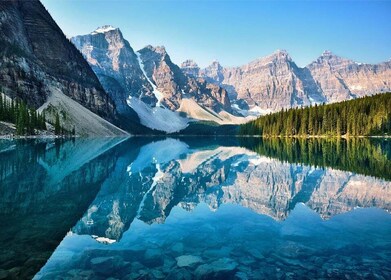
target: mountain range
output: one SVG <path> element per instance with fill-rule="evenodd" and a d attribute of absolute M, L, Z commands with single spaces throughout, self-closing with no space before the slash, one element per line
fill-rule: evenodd
<path fill-rule="evenodd" d="M 340 57 L 326 50 L 319 58 L 303 68 L 298 67 L 286 51 L 278 49 L 276 52 L 266 57 L 258 59 L 239 67 L 223 67 L 216 61 L 204 69 L 200 69 L 194 61 L 188 60 L 182 63 L 181 68 L 188 75 L 194 77 L 203 77 L 209 82 L 219 85 L 227 90 L 234 107 L 246 115 L 245 109 L 256 114 L 279 111 L 283 108 L 288 108 L 313 105 L 317 103 L 332 103 L 389 91 L 391 87 L 391 60 L 380 64 L 364 64 Z"/>
<path fill-rule="evenodd" d="M 40 1 L 11 0 L 0 2 L 0 46 L 0 78 L 1 92 L 11 98 L 24 100 L 28 105 L 45 113 L 47 120 L 53 123 L 56 115 L 60 116 L 62 125 L 69 130 L 75 127 L 77 135 L 116 135 L 177 132 L 190 127 L 195 123 L 205 125 L 242 124 L 260 115 L 286 108 L 336 102 L 391 90 L 391 61 L 374 65 L 357 63 L 337 56 L 326 50 L 317 60 L 302 68 L 297 66 L 286 51 L 279 50 L 265 58 L 261 58 L 239 67 L 223 67 L 217 60 L 203 70 L 192 60 L 185 61 L 179 66 L 174 63 L 164 47 L 147 46 L 138 51 L 134 50 L 118 28 L 107 26 L 100 27 L 88 34 L 67 39 Z"/>

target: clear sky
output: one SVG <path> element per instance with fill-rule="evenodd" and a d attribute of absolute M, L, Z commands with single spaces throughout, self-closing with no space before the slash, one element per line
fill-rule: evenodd
<path fill-rule="evenodd" d="M 268 55 L 278 49 L 286 49 L 298 66 L 304 66 L 314 60 L 325 50 L 329 50 L 338 55 L 365 63 L 377 63 L 391 59 L 391 1 L 245 1 L 201 0 L 197 1 L 179 0 L 51 0 L 41 0 L 68 37 L 89 33 L 99 26 L 108 24 L 119 27 L 135 51 L 147 45 L 164 45 L 174 62 L 179 64 L 184 60 L 190 58 L 196 61 L 200 66 L 204 67 L 214 60 L 218 60 L 224 66 L 238 66 L 260 57 Z"/>

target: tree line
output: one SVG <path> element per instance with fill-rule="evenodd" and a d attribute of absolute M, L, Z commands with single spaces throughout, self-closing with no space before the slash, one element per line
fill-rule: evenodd
<path fill-rule="evenodd" d="M 346 101 L 325 105 L 318 105 L 301 108 L 294 108 L 262 116 L 255 120 L 240 126 L 239 135 L 283 136 L 362 136 L 391 134 L 391 93 L 384 93 Z"/>
<path fill-rule="evenodd" d="M 27 106 L 25 102 L 18 100 L 9 100 L 0 93 L 0 121 L 9 122 L 15 124 L 16 130 L 16 135 L 34 135 L 36 130 L 46 130 L 45 114 L 37 112 L 36 110 Z"/>
<path fill-rule="evenodd" d="M 260 155 L 278 159 L 280 161 L 317 167 L 330 167 L 336 169 L 372 176 L 388 180 L 391 180 L 391 141 L 386 141 L 376 138 L 360 138 L 356 137 L 347 139 L 341 138 L 312 138 L 308 139 L 300 138 L 280 138 L 276 137 L 264 138 L 249 138 L 245 137 L 239 139 L 240 145 L 256 152 Z"/>
<path fill-rule="evenodd" d="M 34 109 L 29 107 L 25 102 L 18 99 L 11 100 L 3 96 L 3 95 L 0 91 L 0 121 L 8 122 L 15 124 L 16 130 L 16 135 L 35 135 L 37 131 L 35 130 L 47 130 L 45 112 L 41 113 L 38 112 Z M 59 113 L 55 113 L 55 120 L 53 124 L 54 128 L 54 135 L 75 135 L 75 128 L 73 128 L 71 132 L 67 130 L 61 125 Z"/>

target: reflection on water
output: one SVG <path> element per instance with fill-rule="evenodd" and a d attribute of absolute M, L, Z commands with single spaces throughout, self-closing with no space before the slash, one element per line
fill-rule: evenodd
<path fill-rule="evenodd" d="M 42 266 L 51 252 L 68 232 L 48 261 L 35 278 L 40 279 L 66 278 L 105 279 L 110 275 L 118 279 L 136 279 L 141 278 L 164 279 L 219 278 L 252 279 L 256 278 L 297 279 L 320 277 L 327 278 L 390 278 L 391 272 L 386 266 L 391 260 L 391 218 L 390 145 L 387 141 L 360 139 L 350 142 L 345 140 L 336 142 L 317 140 L 302 141 L 282 140 L 227 139 L 153 139 L 133 138 L 128 140 L 112 139 L 75 140 L 62 143 L 0 143 L 0 172 L 1 194 L 0 219 L 10 225 L 1 235 L 1 268 L 11 275 L 30 275 Z M 26 246 L 32 247 L 30 251 L 21 253 Z M 29 262 L 36 264 L 32 269 Z"/>

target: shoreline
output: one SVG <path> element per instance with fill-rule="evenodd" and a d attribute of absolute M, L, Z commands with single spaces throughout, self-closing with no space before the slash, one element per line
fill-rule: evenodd
<path fill-rule="evenodd" d="M 325 136 L 321 135 L 317 136 L 279 136 L 277 135 L 273 136 L 251 135 L 223 135 L 225 134 L 217 135 L 210 135 L 206 134 L 190 135 L 185 134 L 171 135 L 170 134 L 164 135 L 153 135 L 147 134 L 143 135 L 139 134 L 137 135 L 132 135 L 126 136 L 127 138 L 132 137 L 162 137 L 166 138 L 169 137 L 173 138 L 180 137 L 221 137 L 244 138 L 259 138 L 272 139 L 276 138 L 303 139 L 343 139 L 366 138 L 382 138 L 386 139 L 391 138 L 391 135 L 385 135 L 353 136 Z M 109 138 L 124 137 L 122 136 L 114 136 L 110 135 L 102 136 L 93 135 L 89 136 L 83 136 L 77 135 L 73 136 L 49 135 L 26 135 L 22 136 L 14 135 L 0 135 L 0 140 L 7 140 L 30 139 L 61 139 L 84 138 Z"/>

